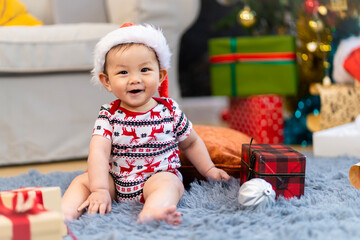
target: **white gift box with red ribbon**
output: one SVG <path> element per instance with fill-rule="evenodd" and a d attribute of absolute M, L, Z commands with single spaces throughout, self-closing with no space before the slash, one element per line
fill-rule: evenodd
<path fill-rule="evenodd" d="M 0 240 L 11 239 L 17 240 L 38 239 L 62 239 L 62 236 L 66 235 L 67 233 L 61 209 L 61 193 L 59 187 L 43 187 L 41 188 L 22 188 L 14 190 L 0 192 Z"/>

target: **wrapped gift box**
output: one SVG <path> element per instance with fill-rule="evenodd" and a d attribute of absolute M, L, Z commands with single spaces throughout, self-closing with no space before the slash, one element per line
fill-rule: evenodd
<path fill-rule="evenodd" d="M 327 129 L 313 133 L 313 152 L 315 156 L 324 157 L 337 157 L 343 155 L 353 156 L 356 157 L 360 157 L 360 120 L 358 125 L 354 122 Z"/>
<path fill-rule="evenodd" d="M 39 200 L 40 198 L 40 203 L 43 204 L 44 208 L 48 210 L 56 211 L 57 212 L 62 213 L 61 206 L 61 191 L 59 187 L 23 187 L 25 188 L 21 188 L 13 190 L 0 192 L 0 197 L 5 205 L 6 207 L 11 208 L 13 203 L 12 204 L 13 197 L 14 199 L 15 194 L 21 194 L 24 196 L 34 193 Z"/>
<path fill-rule="evenodd" d="M 1 234 L 0 239 L 59 239 L 67 234 L 67 230 L 61 209 L 61 193 L 59 187 L 43 187 L 41 188 L 22 188 L 14 190 L 0 192 L 0 230 Z"/>
<path fill-rule="evenodd" d="M 333 84 L 329 86 L 324 86 L 317 83 L 316 87 L 319 92 L 321 101 L 320 115 L 320 130 L 338 126 L 349 123 L 353 122 L 360 113 L 360 87 L 355 86 L 351 85 L 339 84 Z"/>
<path fill-rule="evenodd" d="M 264 94 L 296 95 L 298 86 L 298 76 L 297 72 L 295 40 L 294 36 L 283 35 L 281 36 L 237 37 L 238 38 L 215 38 L 209 40 L 209 49 L 211 66 L 210 69 L 212 92 L 213 95 L 222 96 L 244 96 Z"/>
<path fill-rule="evenodd" d="M 282 143 L 284 139 L 283 105 L 281 96 L 276 95 L 257 95 L 259 96 L 254 96 L 238 98 L 231 98 L 229 111 L 228 122 L 230 128 L 235 129 L 248 135 L 254 138 L 257 143 Z"/>
<path fill-rule="evenodd" d="M 44 240 L 62 240 L 61 226 L 62 221 L 62 215 L 57 212 L 53 211 L 48 211 L 36 214 L 29 214 L 23 215 L 15 214 L 10 218 L 4 216 L 0 214 L 0 240 L 25 240 L 29 239 Z"/>
<path fill-rule="evenodd" d="M 271 184 L 276 193 L 276 197 L 283 196 L 286 198 L 299 197 L 304 194 L 305 171 L 306 157 L 302 154 L 283 144 L 242 144 L 242 165 L 240 179 L 241 184 L 252 178 L 262 178 Z"/>

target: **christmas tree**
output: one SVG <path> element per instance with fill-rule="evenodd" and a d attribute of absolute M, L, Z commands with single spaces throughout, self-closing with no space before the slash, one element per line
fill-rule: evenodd
<path fill-rule="evenodd" d="M 341 39 L 354 35 L 359 35 L 359 20 L 360 0 L 269 0 L 248 1 L 232 0 L 216 0 L 221 4 L 231 7 L 233 11 L 215 24 L 213 28 L 218 31 L 237 26 L 244 29 L 246 34 L 251 36 L 281 34 L 291 34 L 297 36 L 297 58 L 299 65 L 300 88 L 299 93 L 300 98 L 309 93 L 309 84 L 316 82 L 322 82 L 323 78 L 331 73 L 331 58 Z"/>

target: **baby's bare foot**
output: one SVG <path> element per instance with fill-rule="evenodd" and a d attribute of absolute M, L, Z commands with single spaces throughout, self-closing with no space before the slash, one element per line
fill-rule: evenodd
<path fill-rule="evenodd" d="M 181 213 L 176 211 L 177 210 L 176 206 L 172 205 L 164 208 L 150 208 L 144 209 L 140 212 L 139 216 L 138 221 L 139 222 L 143 223 L 148 222 L 151 220 L 155 220 L 159 221 L 164 220 L 169 224 L 171 224 L 175 226 L 179 225 L 181 222 Z"/>

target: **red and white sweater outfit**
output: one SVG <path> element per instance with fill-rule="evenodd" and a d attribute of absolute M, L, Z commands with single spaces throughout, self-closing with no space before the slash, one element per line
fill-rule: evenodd
<path fill-rule="evenodd" d="M 193 126 L 174 100 L 170 98 L 154 98 L 159 104 L 146 113 L 132 112 L 120 107 L 120 100 L 116 100 L 109 104 L 103 105 L 100 110 L 99 116 L 95 123 L 93 135 L 100 135 L 109 139 L 112 143 L 111 156 L 109 162 L 110 167 L 109 171 L 113 178 L 116 185 L 116 193 L 118 201 L 138 200 L 143 202 L 142 191 L 145 181 L 157 172 L 165 171 L 175 173 L 182 181 L 182 177 L 177 168 L 181 167 L 179 155 L 178 143 L 186 139 L 189 135 Z"/>

